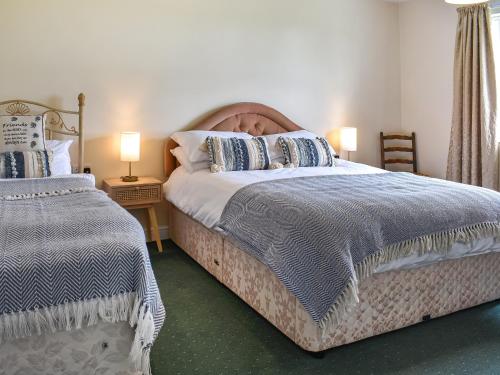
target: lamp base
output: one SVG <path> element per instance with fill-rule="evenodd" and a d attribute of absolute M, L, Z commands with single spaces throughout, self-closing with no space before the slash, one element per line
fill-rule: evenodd
<path fill-rule="evenodd" d="M 124 182 L 137 182 L 138 180 L 138 176 L 122 176 L 121 179 Z"/>

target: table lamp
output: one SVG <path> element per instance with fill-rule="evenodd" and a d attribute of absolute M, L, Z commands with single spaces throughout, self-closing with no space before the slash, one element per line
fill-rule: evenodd
<path fill-rule="evenodd" d="M 357 129 L 352 127 L 345 127 L 341 129 L 340 141 L 341 145 L 341 149 L 348 152 L 348 160 L 350 160 L 350 152 L 358 150 L 357 149 Z"/>
<path fill-rule="evenodd" d="M 121 177 L 122 181 L 127 182 L 133 182 L 138 181 L 138 176 L 132 176 L 131 169 L 131 163 L 136 162 L 140 160 L 140 133 L 136 132 L 122 132 L 121 135 L 120 160 L 123 161 L 129 162 L 129 175 Z"/>

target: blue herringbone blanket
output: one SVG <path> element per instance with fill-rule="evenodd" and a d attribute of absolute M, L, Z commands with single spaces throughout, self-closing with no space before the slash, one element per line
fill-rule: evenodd
<path fill-rule="evenodd" d="M 226 205 L 219 226 L 236 244 L 268 266 L 298 299 L 314 320 L 322 326 L 331 321 L 336 322 L 344 311 L 357 301 L 357 285 L 359 279 L 368 277 L 378 265 L 413 254 L 435 251 L 447 252 L 455 241 L 471 241 L 482 237 L 497 236 L 500 231 L 500 194 L 491 190 L 403 173 L 385 173 L 381 174 L 305 177 L 256 183 L 240 189 Z"/>
<path fill-rule="evenodd" d="M 80 177 L 0 181 L 0 338 L 18 337 L 61 329 L 67 330 L 97 323 L 97 319 L 113 322 L 127 320 L 136 330 L 131 356 L 137 368 L 148 371 L 149 349 L 163 323 L 165 312 L 149 259 L 142 227 L 133 217 L 111 200 L 102 192 L 95 189 L 92 180 Z"/>

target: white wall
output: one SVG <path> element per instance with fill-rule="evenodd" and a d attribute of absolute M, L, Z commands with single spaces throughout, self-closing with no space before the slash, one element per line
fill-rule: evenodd
<path fill-rule="evenodd" d="M 85 0 L 1 0 L 0 10 L 3 15 L 0 29 L 2 54 L 0 74 L 0 99 L 19 97 L 71 107 L 76 106 L 76 95 L 82 91 L 87 95 L 85 122 L 87 132 L 86 161 L 92 168 L 99 182 L 103 178 L 127 173 L 127 164 L 118 160 L 119 131 L 140 130 L 143 137 L 142 161 L 132 167 L 140 175 L 162 176 L 162 141 L 172 132 L 186 127 L 199 116 L 219 106 L 239 101 L 258 101 L 275 107 L 303 126 L 322 134 L 337 126 L 357 126 L 359 130 L 359 151 L 353 155 L 359 161 L 378 165 L 378 131 L 400 129 L 400 107 L 398 6 L 381 0 L 256 0 L 252 1 L 232 0 Z"/>
<path fill-rule="evenodd" d="M 455 7 L 440 0 L 412 0 L 400 4 L 399 20 L 400 26 L 401 76 L 401 101 L 402 129 L 409 132 L 414 130 L 417 135 L 417 147 L 419 166 L 421 172 L 437 177 L 444 178 L 446 173 L 446 167 L 451 126 L 451 120 L 453 93 L 453 60 L 457 15 Z"/>

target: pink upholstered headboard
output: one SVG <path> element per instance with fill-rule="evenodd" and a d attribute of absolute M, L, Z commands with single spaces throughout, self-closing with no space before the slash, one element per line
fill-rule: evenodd
<path fill-rule="evenodd" d="M 204 130 L 223 131 L 246 132 L 255 136 L 281 133 L 300 130 L 303 129 L 279 112 L 272 108 L 259 103 L 238 103 L 223 107 L 194 125 L 191 130 Z M 170 150 L 178 146 L 172 139 L 168 138 L 165 143 L 164 152 L 164 171 L 167 178 L 178 165 Z"/>

